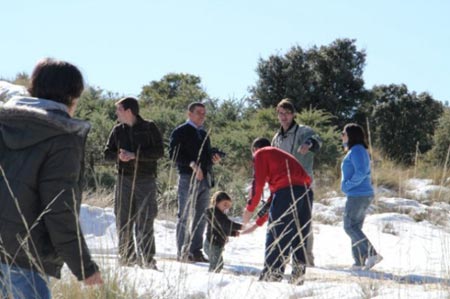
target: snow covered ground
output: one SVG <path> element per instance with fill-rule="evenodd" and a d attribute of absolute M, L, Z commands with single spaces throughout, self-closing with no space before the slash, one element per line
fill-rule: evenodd
<path fill-rule="evenodd" d="M 28 94 L 26 88 L 20 85 L 11 84 L 11 83 L 4 81 L 0 80 L 0 104 L 1 106 L 2 102 L 7 100 L 14 96 L 19 95 L 24 95 Z"/>
<path fill-rule="evenodd" d="M 378 251 L 385 258 L 370 271 L 349 271 L 352 262 L 349 239 L 342 228 L 342 214 L 345 201 L 345 197 L 333 197 L 315 205 L 314 215 L 324 221 L 314 223 L 314 250 L 316 266 L 307 269 L 306 280 L 303 286 L 292 286 L 285 281 L 278 283 L 258 282 L 258 275 L 263 263 L 265 231 L 265 227 L 260 228 L 252 234 L 230 239 L 224 252 L 225 267 L 222 273 L 216 274 L 207 272 L 208 265 L 203 263 L 193 264 L 180 263 L 173 260 L 176 254 L 175 237 L 175 222 L 161 219 L 155 222 L 158 267 L 160 271 L 149 270 L 136 267 L 120 267 L 117 262 L 117 241 L 113 210 L 83 205 L 81 215 L 82 228 L 92 252 L 105 273 L 114 273 L 125 285 L 132 286 L 142 298 L 306 298 L 450 298 L 450 255 L 450 228 L 446 221 L 450 215 L 450 206 L 442 203 L 435 206 L 426 206 L 413 199 L 380 197 L 372 207 L 370 215 L 366 218 L 364 230 Z M 422 184 L 410 184 L 410 190 L 421 196 L 429 190 L 430 182 L 419 181 Z M 423 214 L 431 213 L 429 219 L 442 218 L 443 220 L 432 223 L 426 220 L 416 221 Z M 71 276 L 66 270 L 64 277 Z M 285 274 L 291 273 L 289 266 Z"/>

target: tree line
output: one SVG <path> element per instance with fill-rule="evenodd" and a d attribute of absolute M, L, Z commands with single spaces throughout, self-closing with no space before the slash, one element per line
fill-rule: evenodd
<path fill-rule="evenodd" d="M 299 112 L 297 122 L 309 125 L 319 133 L 325 142 L 323 148 L 316 157 L 316 169 L 335 168 L 342 155 L 339 133 L 347 122 L 356 122 L 369 130 L 372 145 L 388 158 L 405 165 L 411 165 L 418 154 L 426 157 L 429 162 L 435 164 L 447 163 L 450 143 L 450 113 L 447 107 L 426 92 L 418 93 L 409 91 L 405 84 L 392 84 L 373 86 L 370 90 L 364 86 L 363 73 L 366 60 L 366 51 L 357 48 L 355 39 L 337 39 L 330 44 L 305 49 L 299 46 L 294 46 L 284 54 L 275 54 L 259 59 L 256 71 L 258 78 L 254 85 L 249 88 L 250 96 L 238 99 L 212 99 L 201 86 L 201 77 L 184 73 L 171 73 L 142 87 L 139 97 L 142 117 L 154 120 L 160 129 L 167 144 L 171 130 L 186 120 L 186 109 L 189 102 L 200 101 L 207 105 L 207 125 L 213 145 L 226 152 L 227 156 L 218 168 L 219 184 L 235 182 L 236 190 L 246 183 L 239 181 L 238 177 L 248 177 L 251 161 L 250 144 L 255 137 L 271 138 L 279 127 L 274 107 L 282 98 L 290 98 Z M 87 146 L 87 158 L 89 184 L 94 187 L 111 186 L 114 182 L 114 169 L 103 162 L 103 151 L 109 132 L 116 122 L 114 102 L 122 96 L 89 86 L 81 96 L 76 117 L 91 121 L 92 127 Z M 167 157 L 159 167 L 160 181 L 170 185 L 169 171 L 171 164 Z M 14 82 L 26 85 L 27 75 L 20 72 Z"/>

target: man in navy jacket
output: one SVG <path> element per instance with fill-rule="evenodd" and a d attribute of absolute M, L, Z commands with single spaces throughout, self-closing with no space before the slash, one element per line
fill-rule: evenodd
<path fill-rule="evenodd" d="M 170 137 L 169 153 L 171 158 L 176 164 L 179 173 L 178 190 L 178 219 L 176 232 L 177 244 L 177 254 L 179 260 L 195 262 L 208 262 L 202 253 L 203 241 L 203 235 L 205 228 L 205 221 L 202 216 L 209 203 L 210 189 L 214 183 L 212 176 L 212 165 L 221 160 L 218 154 L 213 155 L 211 149 L 210 139 L 208 134 L 203 127 L 206 115 L 206 109 L 204 104 L 199 102 L 193 102 L 188 107 L 188 120 L 174 129 Z"/>

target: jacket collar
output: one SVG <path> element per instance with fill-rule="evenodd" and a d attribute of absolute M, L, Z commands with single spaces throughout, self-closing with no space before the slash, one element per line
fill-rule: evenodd
<path fill-rule="evenodd" d="M 289 132 L 290 131 L 291 131 L 293 127 L 297 125 L 296 121 L 294 120 L 293 120 L 289 128 L 287 129 L 289 130 L 284 131 L 283 127 L 281 126 L 280 125 L 279 134 L 281 134 L 283 136 Z"/>

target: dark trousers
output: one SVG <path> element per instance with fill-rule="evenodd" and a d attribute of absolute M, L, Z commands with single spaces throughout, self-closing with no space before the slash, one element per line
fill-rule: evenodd
<path fill-rule="evenodd" d="M 262 274 L 262 278 L 266 275 L 280 277 L 284 272 L 286 264 L 288 263 L 290 254 L 293 256 L 294 266 L 306 264 L 306 239 L 310 232 L 311 214 L 313 199 L 313 194 L 311 190 L 301 186 L 296 186 L 282 189 L 275 192 L 269 212 L 269 220 L 266 238 L 264 268 Z"/>
<path fill-rule="evenodd" d="M 135 264 L 133 263 L 144 264 L 151 263 L 155 254 L 154 221 L 157 215 L 156 186 L 156 179 L 152 177 L 139 177 L 135 179 L 132 177 L 118 175 L 115 197 L 115 211 L 119 241 L 119 253 L 121 262 L 127 264 Z"/>

